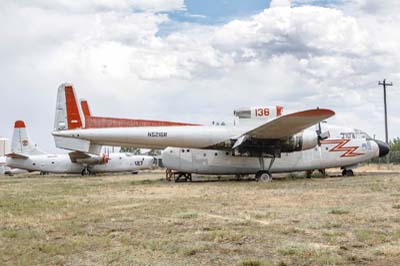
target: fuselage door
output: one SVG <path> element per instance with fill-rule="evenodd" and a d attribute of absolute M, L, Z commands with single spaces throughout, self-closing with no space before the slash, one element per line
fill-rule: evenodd
<path fill-rule="evenodd" d="M 193 150 L 185 148 L 181 148 L 179 149 L 180 163 L 180 169 L 182 169 L 184 171 L 188 171 L 188 172 L 192 171 L 193 166 L 192 151 Z"/>

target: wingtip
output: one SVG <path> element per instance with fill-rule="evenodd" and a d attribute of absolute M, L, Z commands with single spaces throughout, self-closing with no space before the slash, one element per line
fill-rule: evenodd
<path fill-rule="evenodd" d="M 292 114 L 292 115 L 297 116 L 323 116 L 330 117 L 335 115 L 335 113 L 333 110 L 327 109 L 323 109 L 317 108 L 319 109 L 315 109 L 307 110 L 303 111 Z"/>
<path fill-rule="evenodd" d="M 19 120 L 15 122 L 14 128 L 26 128 L 24 121 L 20 120 Z"/>

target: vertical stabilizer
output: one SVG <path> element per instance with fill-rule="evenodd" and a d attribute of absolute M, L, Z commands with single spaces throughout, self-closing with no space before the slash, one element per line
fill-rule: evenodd
<path fill-rule="evenodd" d="M 84 127 L 84 123 L 85 121 L 79 104 L 78 106 L 77 98 L 72 84 L 63 83 L 59 86 L 58 90 L 57 99 L 55 120 L 54 129 L 55 131 L 76 129 Z"/>
<path fill-rule="evenodd" d="M 16 121 L 14 127 L 14 131 L 12 141 L 11 152 L 15 154 L 28 155 L 35 155 L 44 154 L 44 152 L 40 151 L 37 147 L 30 139 L 28 135 L 24 121 L 18 120 L 20 121 Z"/>
<path fill-rule="evenodd" d="M 89 105 L 87 100 L 83 99 L 81 99 L 80 102 L 82 111 L 85 118 L 91 116 L 91 113 Z"/>

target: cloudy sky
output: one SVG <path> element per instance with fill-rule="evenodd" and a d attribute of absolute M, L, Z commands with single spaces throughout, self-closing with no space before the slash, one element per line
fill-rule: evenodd
<path fill-rule="evenodd" d="M 53 139 L 50 134 L 53 124 L 57 85 L 63 82 L 74 83 L 79 97 L 89 99 L 93 114 L 123 117 L 158 119 L 205 123 L 232 120 L 232 110 L 238 107 L 282 104 L 287 112 L 320 106 L 334 109 L 337 114 L 329 123 L 357 127 L 384 139 L 383 108 L 383 93 L 377 82 L 385 78 L 394 83 L 388 92 L 390 138 L 400 136 L 400 88 L 400 3 L 396 0 L 338 0 L 334 1 L 312 0 L 157 0 L 89 0 L 78 1 L 57 0 L 3 0 L 0 4 L 0 136 L 11 137 L 13 122 L 18 119 L 26 120 L 32 138 L 45 150 L 55 151 Z"/>

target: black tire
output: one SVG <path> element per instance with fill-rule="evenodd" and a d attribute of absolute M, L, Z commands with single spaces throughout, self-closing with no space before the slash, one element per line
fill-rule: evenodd
<path fill-rule="evenodd" d="M 91 173 L 88 168 L 84 168 L 81 173 L 82 176 L 86 176 L 91 174 Z"/>
<path fill-rule="evenodd" d="M 272 176 L 270 172 L 266 171 L 260 171 L 256 173 L 255 177 L 257 182 L 271 182 L 272 180 Z"/>
<path fill-rule="evenodd" d="M 342 176 L 346 176 L 351 177 L 349 176 L 354 176 L 354 174 L 353 170 L 349 169 L 344 169 L 342 172 Z"/>

